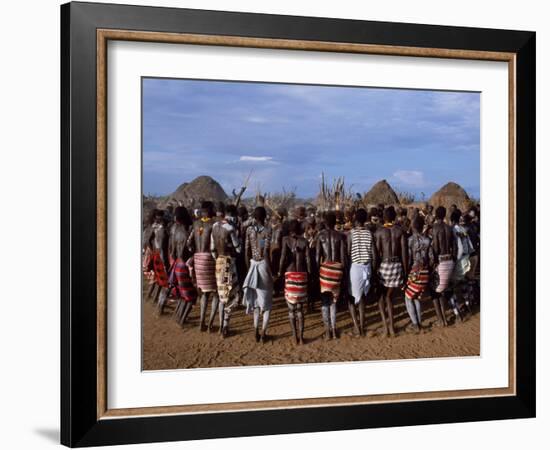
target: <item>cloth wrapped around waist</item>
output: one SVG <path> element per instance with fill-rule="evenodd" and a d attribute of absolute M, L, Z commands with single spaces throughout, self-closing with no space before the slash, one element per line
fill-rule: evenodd
<path fill-rule="evenodd" d="M 370 289 L 371 283 L 371 277 L 372 267 L 370 262 L 364 264 L 352 263 L 349 275 L 350 279 L 349 288 L 350 293 L 354 298 L 355 304 L 358 304 L 363 296 L 366 298 Z"/>
<path fill-rule="evenodd" d="M 264 311 L 271 310 L 272 305 L 273 285 L 273 281 L 271 271 L 269 266 L 265 259 L 258 261 L 251 259 L 248 272 L 243 284 L 243 302 L 246 306 L 247 314 L 251 313 L 254 308 L 259 307 Z"/>
<path fill-rule="evenodd" d="M 320 269 L 320 287 L 321 293 L 326 292 L 331 292 L 335 298 L 339 296 L 341 287 L 341 283 L 343 276 L 343 264 L 339 262 L 330 261 L 326 261 L 321 264 Z"/>
<path fill-rule="evenodd" d="M 378 271 L 378 275 L 383 286 L 388 287 L 394 288 L 402 286 L 404 279 L 403 268 L 400 260 L 392 262 L 384 261 L 380 264 Z"/>
<path fill-rule="evenodd" d="M 189 269 L 186 263 L 182 259 L 178 258 L 175 261 L 172 267 L 169 280 L 169 284 L 174 287 L 172 291 L 172 295 L 186 302 L 191 302 L 195 301 L 197 297 L 197 293 L 192 281 Z"/>
<path fill-rule="evenodd" d="M 436 293 L 441 293 L 448 289 L 453 271 L 454 267 L 454 261 L 451 259 L 442 261 L 440 257 L 440 261 L 434 273 L 434 288 Z"/>
<path fill-rule="evenodd" d="M 236 259 L 230 256 L 221 255 L 216 258 L 216 281 L 219 298 L 222 303 L 227 303 L 234 292 L 238 287 L 238 281 L 236 263 Z"/>
<path fill-rule="evenodd" d="M 155 279 L 155 281 L 159 286 L 164 287 L 168 287 L 168 277 L 165 265 L 161 257 L 160 251 L 154 250 L 152 253 L 152 261 Z"/>
<path fill-rule="evenodd" d="M 308 285 L 308 276 L 307 272 L 285 272 L 285 287 L 284 292 L 286 301 L 292 304 L 301 302 L 306 301 L 307 297 Z"/>
<path fill-rule="evenodd" d="M 217 291 L 215 269 L 216 271 L 216 263 L 211 253 L 207 252 L 199 252 L 194 254 L 194 267 L 197 285 L 198 288 L 203 292 L 213 292 Z"/>
<path fill-rule="evenodd" d="M 409 274 L 405 291 L 405 296 L 410 300 L 419 299 L 427 289 L 429 285 L 430 276 L 430 272 L 428 268 L 423 266 L 414 266 Z"/>

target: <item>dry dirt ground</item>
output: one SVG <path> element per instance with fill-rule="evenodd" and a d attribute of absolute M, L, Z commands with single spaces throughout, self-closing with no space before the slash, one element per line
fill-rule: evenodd
<path fill-rule="evenodd" d="M 275 298 L 268 331 L 269 339 L 263 344 L 255 342 L 252 324 L 252 316 L 246 315 L 242 306 L 235 310 L 230 322 L 231 334 L 223 340 L 218 333 L 218 314 L 212 333 L 200 332 L 198 325 L 199 308 L 198 303 L 192 310 L 188 321 L 182 329 L 172 318 L 172 310 L 168 307 L 161 317 L 157 317 L 155 305 L 150 301 L 143 301 L 143 370 L 154 370 L 186 368 L 243 366 L 281 364 L 377 360 L 470 356 L 478 356 L 480 351 L 480 317 L 477 311 L 463 323 L 454 323 L 451 312 L 447 310 L 450 326 L 443 328 L 435 326 L 435 313 L 429 300 L 424 302 L 423 320 L 425 329 L 418 335 L 407 331 L 409 320 L 402 298 L 396 299 L 394 306 L 397 336 L 393 338 L 386 337 L 383 333 L 377 306 L 373 304 L 367 306 L 367 337 L 354 337 L 352 322 L 347 308 L 340 307 L 337 316 L 337 326 L 340 333 L 340 339 L 327 341 L 322 338 L 324 330 L 318 303 L 314 311 L 305 315 L 304 345 L 297 347 L 291 335 L 286 304 L 283 297 Z"/>

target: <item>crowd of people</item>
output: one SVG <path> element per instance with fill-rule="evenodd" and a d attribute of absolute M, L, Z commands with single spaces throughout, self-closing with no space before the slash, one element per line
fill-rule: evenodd
<path fill-rule="evenodd" d="M 456 323 L 461 322 L 471 313 L 479 298 L 480 220 L 478 206 L 462 212 L 454 204 L 448 209 L 426 204 L 422 209 L 379 205 L 368 208 L 351 207 L 343 211 L 319 211 L 314 208 L 297 207 L 289 214 L 285 208 L 269 209 L 259 205 L 251 213 L 243 206 L 205 201 L 197 211 L 181 207 L 153 210 L 143 233 L 143 272 L 150 285 L 145 296 L 155 301 L 160 315 L 171 303 L 175 320 L 183 327 L 187 322 L 192 309 L 198 300 L 200 307 L 199 330 L 212 332 L 217 314 L 221 338 L 229 336 L 231 315 L 241 304 L 251 316 L 255 341 L 264 342 L 268 337 L 269 321 L 274 299 L 284 294 L 292 336 L 297 344 L 302 344 L 306 311 L 309 319 L 316 303 L 320 303 L 325 340 L 339 338 L 336 317 L 338 305 L 347 306 L 356 336 L 365 336 L 365 303 L 377 302 L 383 329 L 387 336 L 395 336 L 394 305 L 403 297 L 410 320 L 409 331 L 419 333 L 423 329 L 422 312 L 425 300 L 432 300 L 439 326 L 448 326 L 448 309 L 452 310 Z"/>

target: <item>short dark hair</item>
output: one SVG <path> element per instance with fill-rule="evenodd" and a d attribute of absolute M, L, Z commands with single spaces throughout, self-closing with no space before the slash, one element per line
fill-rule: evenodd
<path fill-rule="evenodd" d="M 396 212 L 394 207 L 392 206 L 388 206 L 385 210 L 384 208 L 383 217 L 383 218 L 385 222 L 392 222 L 395 220 L 396 216 Z"/>
<path fill-rule="evenodd" d="M 306 214 L 306 208 L 304 206 L 300 206 L 296 208 L 295 213 L 299 216 L 305 216 Z"/>
<path fill-rule="evenodd" d="M 213 217 L 214 215 L 214 206 L 213 202 L 209 201 L 203 201 L 201 204 L 201 209 L 207 211 L 207 213 L 209 217 Z"/>
<path fill-rule="evenodd" d="M 248 209 L 243 205 L 244 206 L 239 206 L 237 212 L 238 210 L 238 216 L 242 218 L 247 217 L 248 215 Z"/>
<path fill-rule="evenodd" d="M 355 213 L 355 217 L 356 221 L 362 225 L 367 221 L 368 216 L 367 211 L 363 208 L 359 208 Z"/>
<path fill-rule="evenodd" d="M 379 211 L 377 207 L 372 207 L 371 209 L 370 207 L 369 213 L 370 217 L 379 217 L 380 215 Z"/>
<path fill-rule="evenodd" d="M 226 214 L 231 215 L 229 216 L 235 217 L 237 214 L 237 208 L 235 205 L 231 204 L 227 206 L 226 210 Z"/>
<path fill-rule="evenodd" d="M 154 223 L 155 219 L 159 214 L 159 211 L 158 209 L 152 209 L 148 217 L 148 222 L 150 225 Z M 161 216 L 163 214 L 161 213 L 160 213 Z"/>
<path fill-rule="evenodd" d="M 183 224 L 187 226 L 191 225 L 192 224 L 192 220 L 187 209 L 183 206 L 179 206 L 175 208 L 174 213 L 175 220 L 179 223 Z"/>
<path fill-rule="evenodd" d="M 289 221 L 288 226 L 289 233 L 301 234 L 300 233 L 300 222 L 298 221 L 299 220 L 293 219 Z"/>
<path fill-rule="evenodd" d="M 443 206 L 438 206 L 440 207 L 436 208 L 435 213 L 436 218 L 442 220 L 445 218 L 446 214 L 446 208 Z"/>
<path fill-rule="evenodd" d="M 424 218 L 420 215 L 418 215 L 413 219 L 412 224 L 412 228 L 417 231 L 421 232 L 423 230 L 425 223 Z"/>
<path fill-rule="evenodd" d="M 266 218 L 267 214 L 265 207 L 259 206 L 254 209 L 254 218 L 259 221 L 264 222 Z"/>
<path fill-rule="evenodd" d="M 458 223 L 460 219 L 461 215 L 461 212 L 458 210 L 456 210 L 451 213 L 450 218 L 451 222 L 456 223 Z"/>
<path fill-rule="evenodd" d="M 224 202 L 222 201 L 218 201 L 216 207 L 216 212 L 223 213 L 224 215 L 226 211 L 226 207 Z"/>
<path fill-rule="evenodd" d="M 324 214 L 324 220 L 327 226 L 332 229 L 333 228 L 335 227 L 336 223 L 336 215 L 334 211 L 329 211 Z"/>

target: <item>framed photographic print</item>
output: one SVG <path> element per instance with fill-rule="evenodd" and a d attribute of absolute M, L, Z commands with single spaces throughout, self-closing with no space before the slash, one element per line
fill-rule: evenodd
<path fill-rule="evenodd" d="M 61 6 L 62 215 L 61 442 L 71 447 L 535 417 L 535 32 L 85 3 L 71 3 Z"/>

